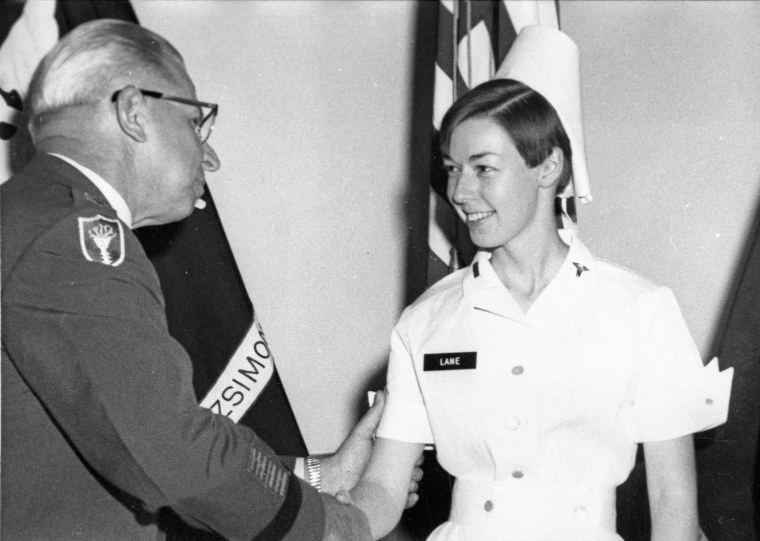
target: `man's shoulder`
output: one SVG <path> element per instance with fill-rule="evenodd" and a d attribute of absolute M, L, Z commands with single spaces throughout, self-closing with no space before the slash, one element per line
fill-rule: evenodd
<path fill-rule="evenodd" d="M 65 176 L 58 176 L 48 167 L 40 166 L 40 162 L 34 162 L 0 187 L 2 206 L 0 217 L 2 221 L 2 254 L 4 274 L 9 265 L 15 264 L 19 257 L 33 245 L 43 241 L 54 248 L 76 247 L 79 242 L 81 224 L 100 219 L 123 232 L 123 227 L 117 218 L 114 210 L 105 203 L 101 194 L 93 186 L 91 190 L 86 182 L 72 182 Z M 63 167 L 70 167 L 62 162 Z"/>
<path fill-rule="evenodd" d="M 58 215 L 72 209 L 91 206 L 106 208 L 110 208 L 105 199 L 96 187 L 82 174 L 69 164 L 58 158 L 51 155 L 36 156 L 30 163 L 1 186 L 3 218 L 15 219 L 21 212 L 28 215 L 31 211 L 33 216 Z"/>

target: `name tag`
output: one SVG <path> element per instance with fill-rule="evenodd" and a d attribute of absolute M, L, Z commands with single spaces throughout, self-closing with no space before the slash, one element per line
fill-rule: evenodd
<path fill-rule="evenodd" d="M 423 367 L 424 371 L 454 370 L 467 369 L 476 369 L 477 352 L 455 352 L 453 353 L 433 353 L 424 355 L 424 363 Z"/>

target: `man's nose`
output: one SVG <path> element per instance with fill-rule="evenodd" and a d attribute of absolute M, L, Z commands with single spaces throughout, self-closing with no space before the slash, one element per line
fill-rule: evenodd
<path fill-rule="evenodd" d="M 205 171 L 210 171 L 212 172 L 218 170 L 220 167 L 220 161 L 216 153 L 207 141 L 203 146 L 204 151 L 203 160 L 203 167 Z"/>

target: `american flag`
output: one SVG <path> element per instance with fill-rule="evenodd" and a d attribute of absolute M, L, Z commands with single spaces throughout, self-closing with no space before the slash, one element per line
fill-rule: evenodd
<path fill-rule="evenodd" d="M 555 0 L 439 0 L 438 27 L 434 98 L 433 127 L 436 136 L 444 114 L 458 97 L 470 89 L 493 78 L 519 31 L 525 26 L 537 24 L 558 28 L 558 14 Z M 429 207 L 428 247 L 429 251 L 427 281 L 430 285 L 451 271 L 469 262 L 475 251 L 464 228 L 460 227 L 459 220 L 445 198 L 445 178 L 436 157 L 432 173 Z M 438 144 L 434 142 L 434 155 Z"/>

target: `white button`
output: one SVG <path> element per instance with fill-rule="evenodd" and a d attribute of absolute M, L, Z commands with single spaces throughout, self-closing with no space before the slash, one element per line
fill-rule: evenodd
<path fill-rule="evenodd" d="M 705 401 L 706 404 L 708 405 L 712 405 L 713 403 L 713 399 L 709 398 L 708 397 Z"/>
<path fill-rule="evenodd" d="M 518 429 L 521 425 L 521 421 L 515 417 L 511 417 L 513 418 L 508 419 L 506 424 L 507 426 L 510 430 L 514 430 Z"/>
<path fill-rule="evenodd" d="M 574 511 L 577 517 L 583 519 L 585 519 L 587 515 L 587 511 L 585 507 L 583 506 L 577 506 Z"/>
<path fill-rule="evenodd" d="M 520 365 L 516 365 L 511 370 L 514 375 L 521 375 L 524 371 L 524 367 Z"/>
<path fill-rule="evenodd" d="M 493 503 L 491 500 L 487 500 L 484 505 L 484 509 L 486 512 L 490 512 L 493 508 Z"/>
<path fill-rule="evenodd" d="M 512 474 L 513 478 L 518 479 L 522 478 L 524 475 L 524 473 L 522 471 L 516 470 L 517 471 L 513 471 Z"/>

